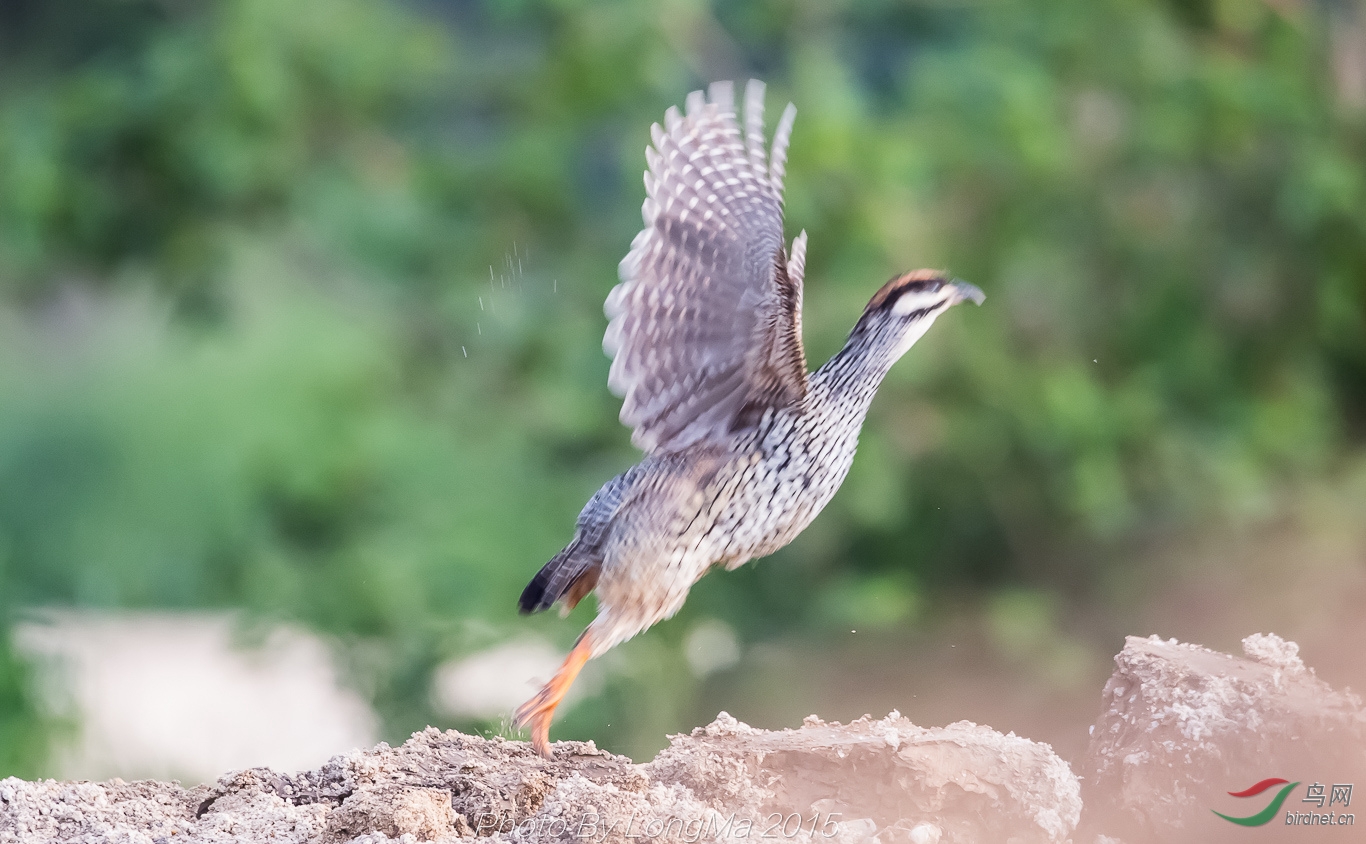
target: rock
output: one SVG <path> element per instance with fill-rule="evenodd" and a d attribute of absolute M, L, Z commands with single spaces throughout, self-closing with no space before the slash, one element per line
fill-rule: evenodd
<path fill-rule="evenodd" d="M 360 790 L 345 799 L 340 806 L 328 813 L 326 827 L 331 841 L 346 842 L 367 833 L 379 833 L 391 838 L 410 835 L 421 841 L 438 841 L 459 835 L 450 791 L 442 789 L 407 787 L 399 786 Z M 467 824 L 462 824 L 461 832 L 473 835 Z"/>
<path fill-rule="evenodd" d="M 1103 693 L 1105 708 L 1095 726 L 1081 770 L 1087 813 L 1078 841 L 1090 842 L 1103 833 L 1131 844 L 1150 841 L 1179 842 L 1247 841 L 1248 829 L 1220 818 L 1215 811 L 1235 817 L 1254 816 L 1275 798 L 1275 788 L 1243 799 L 1230 796 L 1268 778 L 1283 778 L 1290 782 L 1355 783 L 1366 781 L 1366 714 L 1358 697 L 1332 690 L 1298 659 L 1298 646 L 1274 636 L 1258 634 L 1243 640 L 1243 659 L 1168 639 L 1129 637 Z M 1304 786 L 1299 786 L 1272 822 L 1284 826 L 1285 811 L 1327 810 L 1303 804 Z"/>
<path fill-rule="evenodd" d="M 1045 745 L 963 721 L 940 728 L 920 728 L 894 712 L 880 721 L 866 717 L 845 726 L 810 717 L 800 729 L 771 732 L 752 729 L 723 714 L 711 725 L 678 737 L 644 770 L 652 779 L 680 783 L 722 812 L 741 804 L 762 820 L 764 831 L 786 838 L 799 819 L 818 841 L 823 823 L 832 817 L 845 824 L 856 819 L 869 821 L 880 844 L 993 841 L 1064 842 L 1077 823 L 1081 812 L 1080 785 L 1068 766 Z"/>

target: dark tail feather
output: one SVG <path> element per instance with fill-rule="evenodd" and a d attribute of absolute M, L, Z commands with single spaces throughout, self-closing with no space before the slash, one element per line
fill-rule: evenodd
<path fill-rule="evenodd" d="M 587 554 L 580 553 L 580 543 L 577 539 L 557 554 L 541 568 L 521 594 L 518 604 L 520 614 L 529 614 L 546 610 L 562 597 L 586 574 L 593 570 L 598 563 Z M 572 598 L 573 603 L 583 596 L 581 594 Z"/>

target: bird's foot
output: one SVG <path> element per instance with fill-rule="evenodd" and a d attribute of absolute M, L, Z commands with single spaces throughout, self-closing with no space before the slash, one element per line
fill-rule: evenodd
<path fill-rule="evenodd" d="M 519 729 L 529 727 L 531 731 L 531 742 L 535 750 L 543 757 L 548 759 L 553 758 L 548 735 L 549 727 L 559 700 L 553 697 L 551 687 L 548 683 L 536 696 L 519 707 L 514 714 L 514 726 Z"/>
<path fill-rule="evenodd" d="M 518 728 L 530 727 L 533 748 L 545 759 L 553 759 L 548 733 L 554 712 L 583 666 L 591 656 L 591 644 L 586 632 L 569 654 L 560 668 L 548 683 L 534 696 L 515 711 L 513 724 Z"/>

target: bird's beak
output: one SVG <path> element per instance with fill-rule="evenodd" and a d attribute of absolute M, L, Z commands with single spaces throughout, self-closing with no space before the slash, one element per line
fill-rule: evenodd
<path fill-rule="evenodd" d="M 956 289 L 956 297 L 953 303 L 956 304 L 963 301 L 969 300 L 980 306 L 986 298 L 982 290 L 974 285 L 961 280 L 956 279 L 950 283 Z"/>

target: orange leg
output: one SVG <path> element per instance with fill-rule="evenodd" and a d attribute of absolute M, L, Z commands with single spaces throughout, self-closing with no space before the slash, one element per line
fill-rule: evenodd
<path fill-rule="evenodd" d="M 519 728 L 530 726 L 533 746 L 542 757 L 549 759 L 553 758 L 548 737 L 548 732 L 554 711 L 591 655 L 592 645 L 586 630 L 551 680 L 531 699 L 518 708 L 514 716 L 514 725 Z"/>

